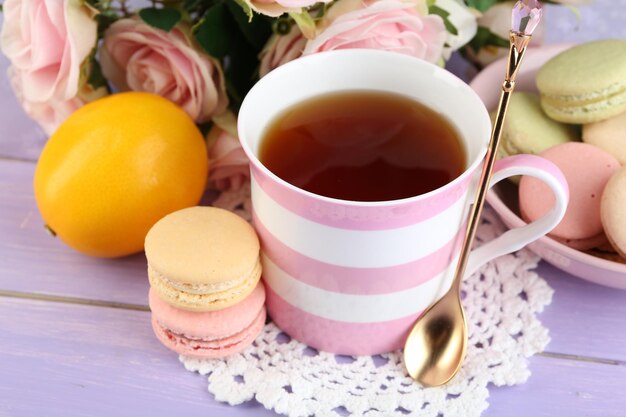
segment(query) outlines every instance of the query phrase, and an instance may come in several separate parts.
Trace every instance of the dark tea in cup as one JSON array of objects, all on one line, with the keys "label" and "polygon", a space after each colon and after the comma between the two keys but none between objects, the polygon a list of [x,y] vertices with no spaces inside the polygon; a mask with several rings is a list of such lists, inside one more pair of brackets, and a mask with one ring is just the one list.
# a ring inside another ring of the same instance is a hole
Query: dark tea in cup
[{"label": "dark tea in cup", "polygon": [[280,178],[300,188],[322,196],[355,201],[387,201],[417,196],[439,188],[461,175],[466,168],[466,153],[459,134],[453,125],[443,116],[413,99],[392,93],[369,91],[349,91],[323,95],[303,101],[278,115],[268,128],[259,148],[259,160]]}]

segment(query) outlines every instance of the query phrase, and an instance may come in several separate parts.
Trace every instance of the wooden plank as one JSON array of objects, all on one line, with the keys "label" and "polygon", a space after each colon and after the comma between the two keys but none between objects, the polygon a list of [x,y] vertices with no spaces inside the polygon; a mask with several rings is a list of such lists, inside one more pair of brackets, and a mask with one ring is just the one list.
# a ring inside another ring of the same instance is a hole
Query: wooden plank
[{"label": "wooden plank", "polygon": [[124,303],[147,305],[147,276],[145,259],[143,254],[115,260],[96,259],[79,254],[45,232],[33,195],[32,180],[35,165],[29,162],[0,160],[0,290],[4,290],[75,297]]},{"label": "wooden plank", "polygon": [[92,416],[184,415],[189,416],[274,416],[255,402],[237,408],[215,402],[208,392],[206,377],[186,371],[174,353],[168,351],[158,343],[151,331],[149,313],[145,312],[0,297],[0,413],[2,417],[41,416],[55,417]]},{"label": "wooden plank", "polygon": [[612,365],[537,357],[533,357],[530,362],[531,376],[527,383],[512,388],[506,387],[490,387],[490,406],[482,417],[524,416],[543,417],[570,416],[603,417],[624,417],[626,410],[626,398],[623,394],[626,383],[626,365]]},{"label": "wooden plank", "polygon": [[[116,260],[99,260],[80,255],[45,233],[33,198],[31,185],[34,164],[25,162],[0,160],[0,291],[12,291],[78,298],[108,302],[147,305],[147,292],[148,286],[143,255]],[[547,350],[554,352],[620,360],[626,361],[626,319],[626,292],[598,286],[568,275],[548,265],[542,265],[538,271],[556,289],[553,302],[540,317],[550,330],[553,339]]]},{"label": "wooden plank", "polygon": [[626,296],[626,292],[590,283],[564,273],[550,265],[542,263],[538,269],[538,273],[546,279],[548,283],[555,291],[552,304],[539,316],[544,325],[549,329],[552,340],[546,351],[599,358],[611,359],[626,362]]},{"label": "wooden plank", "polygon": [[3,109],[0,113],[0,157],[6,157],[27,160],[36,160],[47,139],[45,133],[23,111],[14,95],[7,76],[6,75],[9,64],[7,58],[0,52],[0,109]]},{"label": "wooden plank", "polygon": [[[7,298],[0,297],[0,396],[0,416],[16,417],[38,415],[67,417],[93,415],[113,415],[117,416],[156,415],[217,416],[238,417],[275,415],[254,402],[236,408],[216,403],[206,390],[207,382],[202,376],[185,371],[175,355],[163,348],[152,335],[147,312]],[[626,399],[622,394],[626,377],[626,367],[539,357],[531,359],[532,376],[526,384],[515,387],[491,388],[490,407],[484,416],[536,416],[579,415],[604,417],[621,416],[626,408]]]}]

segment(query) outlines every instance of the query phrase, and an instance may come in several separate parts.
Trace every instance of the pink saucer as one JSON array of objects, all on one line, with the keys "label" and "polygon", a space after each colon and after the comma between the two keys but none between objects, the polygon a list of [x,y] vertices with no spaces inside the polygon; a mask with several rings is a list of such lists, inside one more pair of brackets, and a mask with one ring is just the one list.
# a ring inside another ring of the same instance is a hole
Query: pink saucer
[{"label": "pink saucer", "polygon": [[[605,286],[626,290],[626,265],[596,257],[576,250],[566,246],[548,237],[544,237],[529,245],[529,249],[554,266],[577,277]],[[540,67],[552,57],[565,50],[571,48],[574,44],[556,44],[529,49],[517,79],[516,91],[537,91],[535,84],[535,76]],[[519,215],[516,186],[508,182],[497,185],[488,193],[487,200],[509,228],[516,228],[526,224]],[[501,81],[505,70],[505,60],[503,59],[492,64],[479,73],[470,85],[481,98],[489,110],[494,109],[497,105],[500,95]]]}]

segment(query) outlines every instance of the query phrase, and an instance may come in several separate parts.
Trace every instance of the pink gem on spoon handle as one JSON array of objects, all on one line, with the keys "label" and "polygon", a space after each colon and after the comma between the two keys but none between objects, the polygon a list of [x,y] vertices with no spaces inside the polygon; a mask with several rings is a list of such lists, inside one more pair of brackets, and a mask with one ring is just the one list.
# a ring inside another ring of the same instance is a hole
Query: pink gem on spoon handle
[{"label": "pink gem on spoon handle", "polygon": [[531,35],[541,20],[543,10],[541,2],[537,0],[520,0],[515,5],[512,12],[512,31],[524,35]]}]

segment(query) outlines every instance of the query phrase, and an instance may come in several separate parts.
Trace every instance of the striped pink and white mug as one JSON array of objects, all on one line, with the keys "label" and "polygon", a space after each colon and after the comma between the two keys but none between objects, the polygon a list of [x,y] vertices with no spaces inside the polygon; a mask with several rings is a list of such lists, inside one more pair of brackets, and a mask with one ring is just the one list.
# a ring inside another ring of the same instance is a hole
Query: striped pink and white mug
[{"label": "striped pink and white mug", "polygon": [[[262,241],[262,258],[268,310],[274,322],[289,335],[320,350],[343,354],[374,354],[391,351],[401,347],[409,329],[420,313],[441,296],[450,285],[478,176],[490,136],[490,118],[480,99],[467,85],[450,73],[434,65],[405,55],[375,50],[341,50],[303,57],[282,66],[262,78],[247,95],[240,110],[238,129],[242,145],[251,163],[252,202],[255,227]],[[370,90],[396,93],[410,97],[445,115],[461,133],[468,158],[465,173],[446,185],[426,194],[395,201],[371,202],[344,201],[310,193],[285,182],[267,169],[258,159],[259,144],[267,127],[276,116],[293,105],[312,97],[332,92]],[[568,190],[564,177],[554,165],[538,157],[523,155],[502,160],[496,165],[493,183],[512,175],[532,175],[545,181],[554,191],[556,203],[552,211],[543,218],[522,228],[510,231],[477,249],[471,255],[468,272],[496,257],[519,249],[550,231],[563,217],[568,199]]]}]

